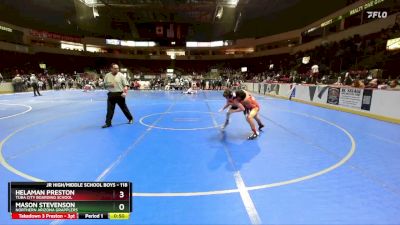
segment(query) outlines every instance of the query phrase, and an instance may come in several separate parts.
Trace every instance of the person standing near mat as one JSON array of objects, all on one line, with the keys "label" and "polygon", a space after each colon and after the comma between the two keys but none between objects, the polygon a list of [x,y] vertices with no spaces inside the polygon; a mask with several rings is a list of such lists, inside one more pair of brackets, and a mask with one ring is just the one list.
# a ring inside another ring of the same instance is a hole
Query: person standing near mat
[{"label": "person standing near mat", "polygon": [[128,92],[129,84],[126,79],[126,78],[123,74],[119,72],[119,66],[113,62],[111,65],[111,72],[107,73],[104,79],[104,84],[108,91],[107,108],[107,112],[105,125],[102,126],[102,128],[107,128],[112,126],[112,120],[114,113],[116,103],[128,119],[128,123],[131,124],[133,123],[133,117],[130,112],[126,104],[125,98]]},{"label": "person standing near mat", "polygon": [[36,74],[31,74],[30,81],[32,88],[33,88],[34,96],[38,96],[37,95],[41,96],[41,95],[39,91],[38,80],[35,75]]}]

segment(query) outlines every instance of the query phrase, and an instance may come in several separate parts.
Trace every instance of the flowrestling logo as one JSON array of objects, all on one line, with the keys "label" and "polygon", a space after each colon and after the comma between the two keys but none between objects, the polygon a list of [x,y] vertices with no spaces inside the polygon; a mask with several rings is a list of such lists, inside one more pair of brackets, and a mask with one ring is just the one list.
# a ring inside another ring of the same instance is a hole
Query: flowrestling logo
[{"label": "flowrestling logo", "polygon": [[377,18],[381,19],[383,18],[387,18],[388,14],[387,11],[367,11],[368,19],[373,19]]}]

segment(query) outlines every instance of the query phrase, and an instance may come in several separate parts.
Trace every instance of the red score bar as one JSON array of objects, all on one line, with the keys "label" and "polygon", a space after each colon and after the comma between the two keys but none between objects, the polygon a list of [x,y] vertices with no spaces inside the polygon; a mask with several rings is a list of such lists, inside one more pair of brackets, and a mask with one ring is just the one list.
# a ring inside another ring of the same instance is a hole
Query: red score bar
[{"label": "red score bar", "polygon": [[114,201],[117,200],[129,200],[130,196],[129,189],[125,188],[126,189],[119,189],[103,191],[97,191],[81,190],[77,190],[75,196],[73,196],[72,201],[77,201],[104,200]]},{"label": "red score bar", "polygon": [[78,213],[41,213],[33,212],[35,213],[19,212],[16,212],[12,213],[12,219],[25,219],[29,220],[40,219],[40,220],[47,219],[51,220],[58,219],[68,220],[69,219],[78,219]]},{"label": "red score bar", "polygon": [[129,200],[130,196],[129,189],[124,189],[126,190],[106,190],[104,191],[100,190],[96,191],[84,190],[76,190],[74,195],[68,196],[70,195],[50,196],[41,196],[37,195],[31,196],[23,196],[16,199],[16,200],[45,201],[102,201],[106,200],[110,201],[121,200]]}]

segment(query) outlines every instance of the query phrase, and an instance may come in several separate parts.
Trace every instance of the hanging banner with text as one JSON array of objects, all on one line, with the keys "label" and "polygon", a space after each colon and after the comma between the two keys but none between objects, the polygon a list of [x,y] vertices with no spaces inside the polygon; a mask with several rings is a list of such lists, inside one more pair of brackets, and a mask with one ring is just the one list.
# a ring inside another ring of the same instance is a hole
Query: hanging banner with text
[{"label": "hanging banner with text", "polygon": [[363,89],[354,88],[350,88],[344,87],[346,88],[340,88],[340,90],[339,105],[342,106],[348,107],[350,108],[361,109],[363,93]]}]

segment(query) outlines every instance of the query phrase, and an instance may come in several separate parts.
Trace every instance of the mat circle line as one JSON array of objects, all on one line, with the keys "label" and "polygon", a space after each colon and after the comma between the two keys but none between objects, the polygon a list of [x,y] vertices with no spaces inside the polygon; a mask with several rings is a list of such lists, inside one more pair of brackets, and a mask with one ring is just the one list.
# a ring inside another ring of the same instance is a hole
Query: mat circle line
[{"label": "mat circle line", "polygon": [[[277,182],[245,187],[249,191],[258,190],[282,186],[300,182],[308,180],[328,173],[336,169],[344,164],[354,155],[356,147],[356,143],[354,138],[349,131],[335,123],[326,120],[316,116],[309,115],[309,114],[287,111],[287,112],[296,114],[300,115],[326,123],[337,128],[345,134],[349,139],[351,143],[351,147],[347,153],[343,158],[333,165],[321,170],[308,175],[303,176],[287,180]],[[195,192],[162,192],[156,193],[154,192],[132,193],[132,196],[141,197],[179,197],[202,196],[217,195],[237,193],[240,191],[237,189],[226,189],[224,190],[218,190]],[[6,142],[16,134],[21,131],[33,126],[40,124],[40,122],[36,122],[16,130],[10,134],[0,142],[0,164],[4,166],[8,170],[13,173],[29,180],[39,182],[45,182],[45,180],[29,175],[23,172],[18,170],[9,164],[5,159],[3,153],[3,147]],[[49,119],[42,121],[45,122],[49,121]],[[285,109],[280,111],[286,111]]]},{"label": "mat circle line", "polygon": [[23,104],[14,104],[4,103],[0,103],[0,104],[4,105],[15,106],[22,106],[27,108],[28,109],[22,112],[17,113],[12,115],[1,117],[0,116],[0,120],[14,117],[24,114],[32,110],[32,106]]}]

